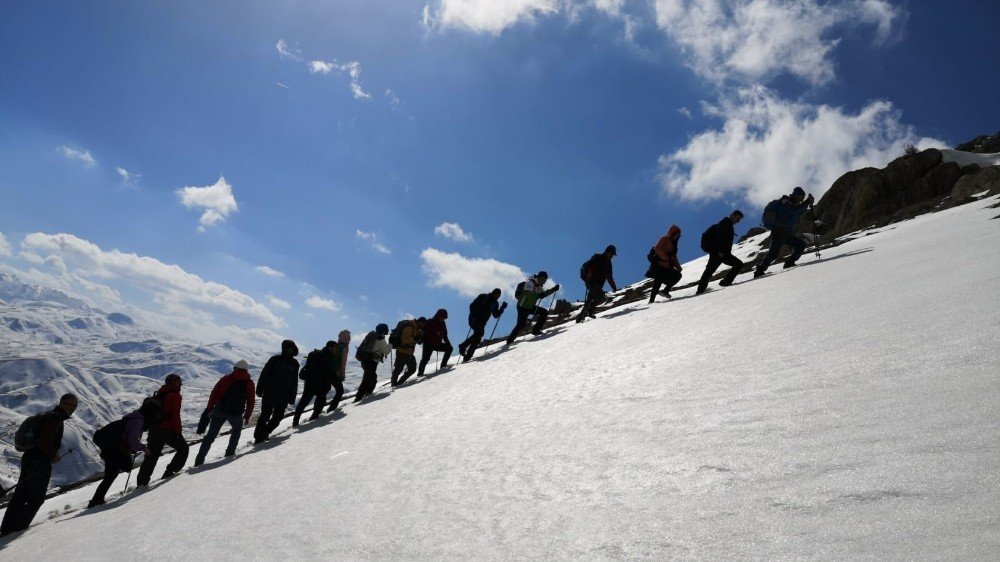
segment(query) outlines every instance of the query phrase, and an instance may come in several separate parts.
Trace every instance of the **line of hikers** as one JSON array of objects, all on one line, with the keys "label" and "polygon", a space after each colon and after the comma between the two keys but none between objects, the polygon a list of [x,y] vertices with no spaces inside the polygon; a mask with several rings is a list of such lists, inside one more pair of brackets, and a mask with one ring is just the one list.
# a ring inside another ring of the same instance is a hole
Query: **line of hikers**
[{"label": "line of hikers", "polygon": [[[243,427],[249,424],[257,396],[261,398],[261,410],[254,432],[254,444],[265,443],[279,425],[289,405],[295,404],[292,426],[297,427],[308,404],[313,403],[310,420],[316,420],[326,405],[328,413],[336,411],[343,396],[351,332],[344,330],[322,348],[309,353],[302,368],[296,358],[300,351],[292,340],[282,341],[281,352],[267,360],[255,385],[249,373],[249,364],[243,359],[215,384],[195,432],[204,435],[193,466],[201,466],[225,423],[231,431],[224,457],[235,455]],[[137,454],[146,454],[137,474],[137,486],[147,487],[165,445],[176,451],[162,474],[167,480],[183,469],[189,453],[180,420],[182,379],[176,374],[168,374],[163,385],[136,410],[96,430],[93,439],[105,464],[104,475],[87,507],[104,505],[106,493],[120,472],[131,472]],[[392,332],[382,323],[364,337],[355,354],[364,373],[353,402],[361,402],[375,391],[377,366],[396,349],[389,385],[396,388],[414,374],[421,378],[434,352],[444,353],[438,371],[446,369],[454,349],[448,337],[446,309],[439,309],[429,321],[424,317],[400,321]],[[15,434],[15,449],[23,453],[19,478],[0,527],[0,537],[27,528],[44,501],[53,466],[60,458],[64,423],[77,409],[78,398],[66,393],[52,410],[26,418]],[[794,267],[807,243],[794,235],[794,227],[814,199],[798,186],[791,193],[766,205],[761,222],[771,231],[771,247],[754,272],[754,278],[764,275],[785,244],[793,248],[783,267]],[[732,254],[736,226],[744,216],[738,209],[702,233],[701,248],[710,256],[695,293],[704,293],[714,272],[723,264],[732,267],[719,284],[728,287],[746,265]],[[517,320],[505,343],[510,346],[532,320],[531,334],[540,335],[549,311],[538,302],[561,289],[559,284],[545,290],[548,274],[540,270],[515,287]],[[682,277],[677,253],[682,230],[673,224],[649,251],[647,276],[653,280],[648,303],[654,303],[658,293],[666,296]],[[576,322],[595,317],[595,308],[606,300],[605,282],[616,292],[612,263],[617,247],[611,245],[582,264],[580,274],[587,292]],[[498,302],[503,292],[498,288],[475,297],[469,308],[470,336],[457,346],[463,362],[471,359],[481,344],[490,318],[500,319],[508,304]],[[422,344],[422,354],[418,365],[414,349]],[[296,404],[299,379],[304,382],[302,394]],[[147,443],[141,444],[141,433],[148,432]],[[327,403],[329,390],[334,390],[333,398]]]}]

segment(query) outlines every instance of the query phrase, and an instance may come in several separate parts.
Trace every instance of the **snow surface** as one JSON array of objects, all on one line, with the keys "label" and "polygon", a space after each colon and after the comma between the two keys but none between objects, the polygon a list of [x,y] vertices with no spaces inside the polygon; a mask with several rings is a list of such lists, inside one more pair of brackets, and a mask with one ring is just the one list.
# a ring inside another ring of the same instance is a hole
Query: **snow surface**
[{"label": "snow surface", "polygon": [[390,392],[382,386],[372,399],[291,431],[284,428],[264,447],[243,446],[235,459],[215,460],[141,493],[130,493],[99,509],[79,510],[93,491],[87,488],[48,501],[30,531],[0,547],[7,559],[415,559],[581,558],[590,559],[995,559],[1000,549],[1000,403],[997,399],[1000,271],[995,255],[1000,236],[996,196],[908,221],[824,251],[820,262],[807,253],[799,267],[756,280],[745,274],[731,287],[693,298],[693,289],[679,290],[671,301],[623,306],[582,324],[567,325],[490,356]]},{"label": "snow surface", "polygon": [[954,162],[963,167],[972,164],[976,164],[983,168],[987,167],[1000,165],[1000,153],[990,153],[986,154],[980,153],[973,153],[949,149],[939,149],[943,156],[943,162]]}]

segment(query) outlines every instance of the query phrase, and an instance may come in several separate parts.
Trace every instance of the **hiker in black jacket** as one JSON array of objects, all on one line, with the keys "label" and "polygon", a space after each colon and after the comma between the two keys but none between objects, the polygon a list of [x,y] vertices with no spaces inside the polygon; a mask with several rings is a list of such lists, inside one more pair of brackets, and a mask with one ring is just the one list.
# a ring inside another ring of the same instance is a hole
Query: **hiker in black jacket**
[{"label": "hiker in black jacket", "polygon": [[468,321],[472,332],[470,336],[458,346],[460,354],[465,362],[470,360],[474,354],[484,335],[486,326],[490,318],[500,318],[507,306],[506,302],[497,306],[502,292],[500,288],[495,288],[492,292],[480,294],[471,304]]},{"label": "hiker in black jacket", "polygon": [[731,253],[735,235],[734,227],[743,217],[743,213],[736,209],[729,216],[724,218],[718,223],[706,230],[702,237],[701,244],[701,249],[707,253],[709,257],[708,263],[699,282],[696,294],[704,293],[712,276],[722,263],[731,266],[730,271],[719,284],[724,287],[731,285],[745,264]]},{"label": "hiker in black jacket", "polygon": [[284,340],[281,345],[281,354],[272,356],[266,363],[261,372],[256,387],[256,395],[261,398],[261,412],[254,433],[255,444],[259,444],[268,440],[270,433],[277,428],[284,416],[285,410],[289,404],[295,404],[298,385],[299,362],[295,359],[299,351],[293,340]]},{"label": "hiker in black jacket", "polygon": [[[314,401],[314,406],[309,420],[314,420],[318,418],[326,402],[326,396],[332,387],[342,361],[343,347],[333,340],[327,342],[323,349],[310,352],[300,374],[300,378],[305,381],[303,392],[295,409],[292,426],[297,428],[301,416],[309,402]],[[339,401],[340,395],[335,399]]]},{"label": "hiker in black jacket", "polygon": [[38,421],[32,446],[22,455],[18,481],[6,509],[0,529],[0,537],[26,529],[44,502],[52,471],[52,465],[61,459],[59,452],[62,441],[64,421],[71,417],[78,404],[78,398],[73,394],[64,394],[60,399],[59,404]]},{"label": "hiker in black jacket", "polygon": [[605,297],[604,285],[607,280],[613,292],[618,290],[613,277],[612,258],[616,256],[616,249],[615,245],[609,245],[603,253],[593,255],[582,268],[581,275],[586,287],[586,294],[584,304],[576,319],[577,323],[583,322],[586,317],[595,318],[595,308],[604,301]]}]

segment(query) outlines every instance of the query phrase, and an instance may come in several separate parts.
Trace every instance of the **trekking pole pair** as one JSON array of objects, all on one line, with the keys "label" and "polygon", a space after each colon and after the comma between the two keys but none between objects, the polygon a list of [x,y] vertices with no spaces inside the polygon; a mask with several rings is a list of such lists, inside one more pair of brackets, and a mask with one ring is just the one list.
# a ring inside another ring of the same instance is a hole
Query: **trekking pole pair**
[{"label": "trekking pole pair", "polygon": [[[487,349],[492,341],[497,327],[499,322],[500,317],[499,315],[496,319],[495,323],[490,335],[489,339],[487,340],[487,344],[484,348],[484,352],[485,354],[485,349]],[[501,311],[501,315],[502,317],[502,313]]]}]

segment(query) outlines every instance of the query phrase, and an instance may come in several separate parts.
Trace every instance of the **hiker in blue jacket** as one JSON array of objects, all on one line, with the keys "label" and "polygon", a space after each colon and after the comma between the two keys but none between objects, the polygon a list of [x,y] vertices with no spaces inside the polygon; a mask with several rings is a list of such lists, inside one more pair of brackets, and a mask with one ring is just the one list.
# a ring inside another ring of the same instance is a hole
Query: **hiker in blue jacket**
[{"label": "hiker in blue jacket", "polygon": [[788,244],[794,252],[784,261],[784,268],[794,267],[804,251],[807,243],[794,235],[795,225],[813,203],[814,199],[811,194],[807,197],[802,187],[796,187],[791,195],[782,197],[769,203],[765,209],[763,219],[764,226],[771,230],[771,241],[769,251],[754,273],[755,278],[764,275],[767,269],[778,257],[783,246]]}]

